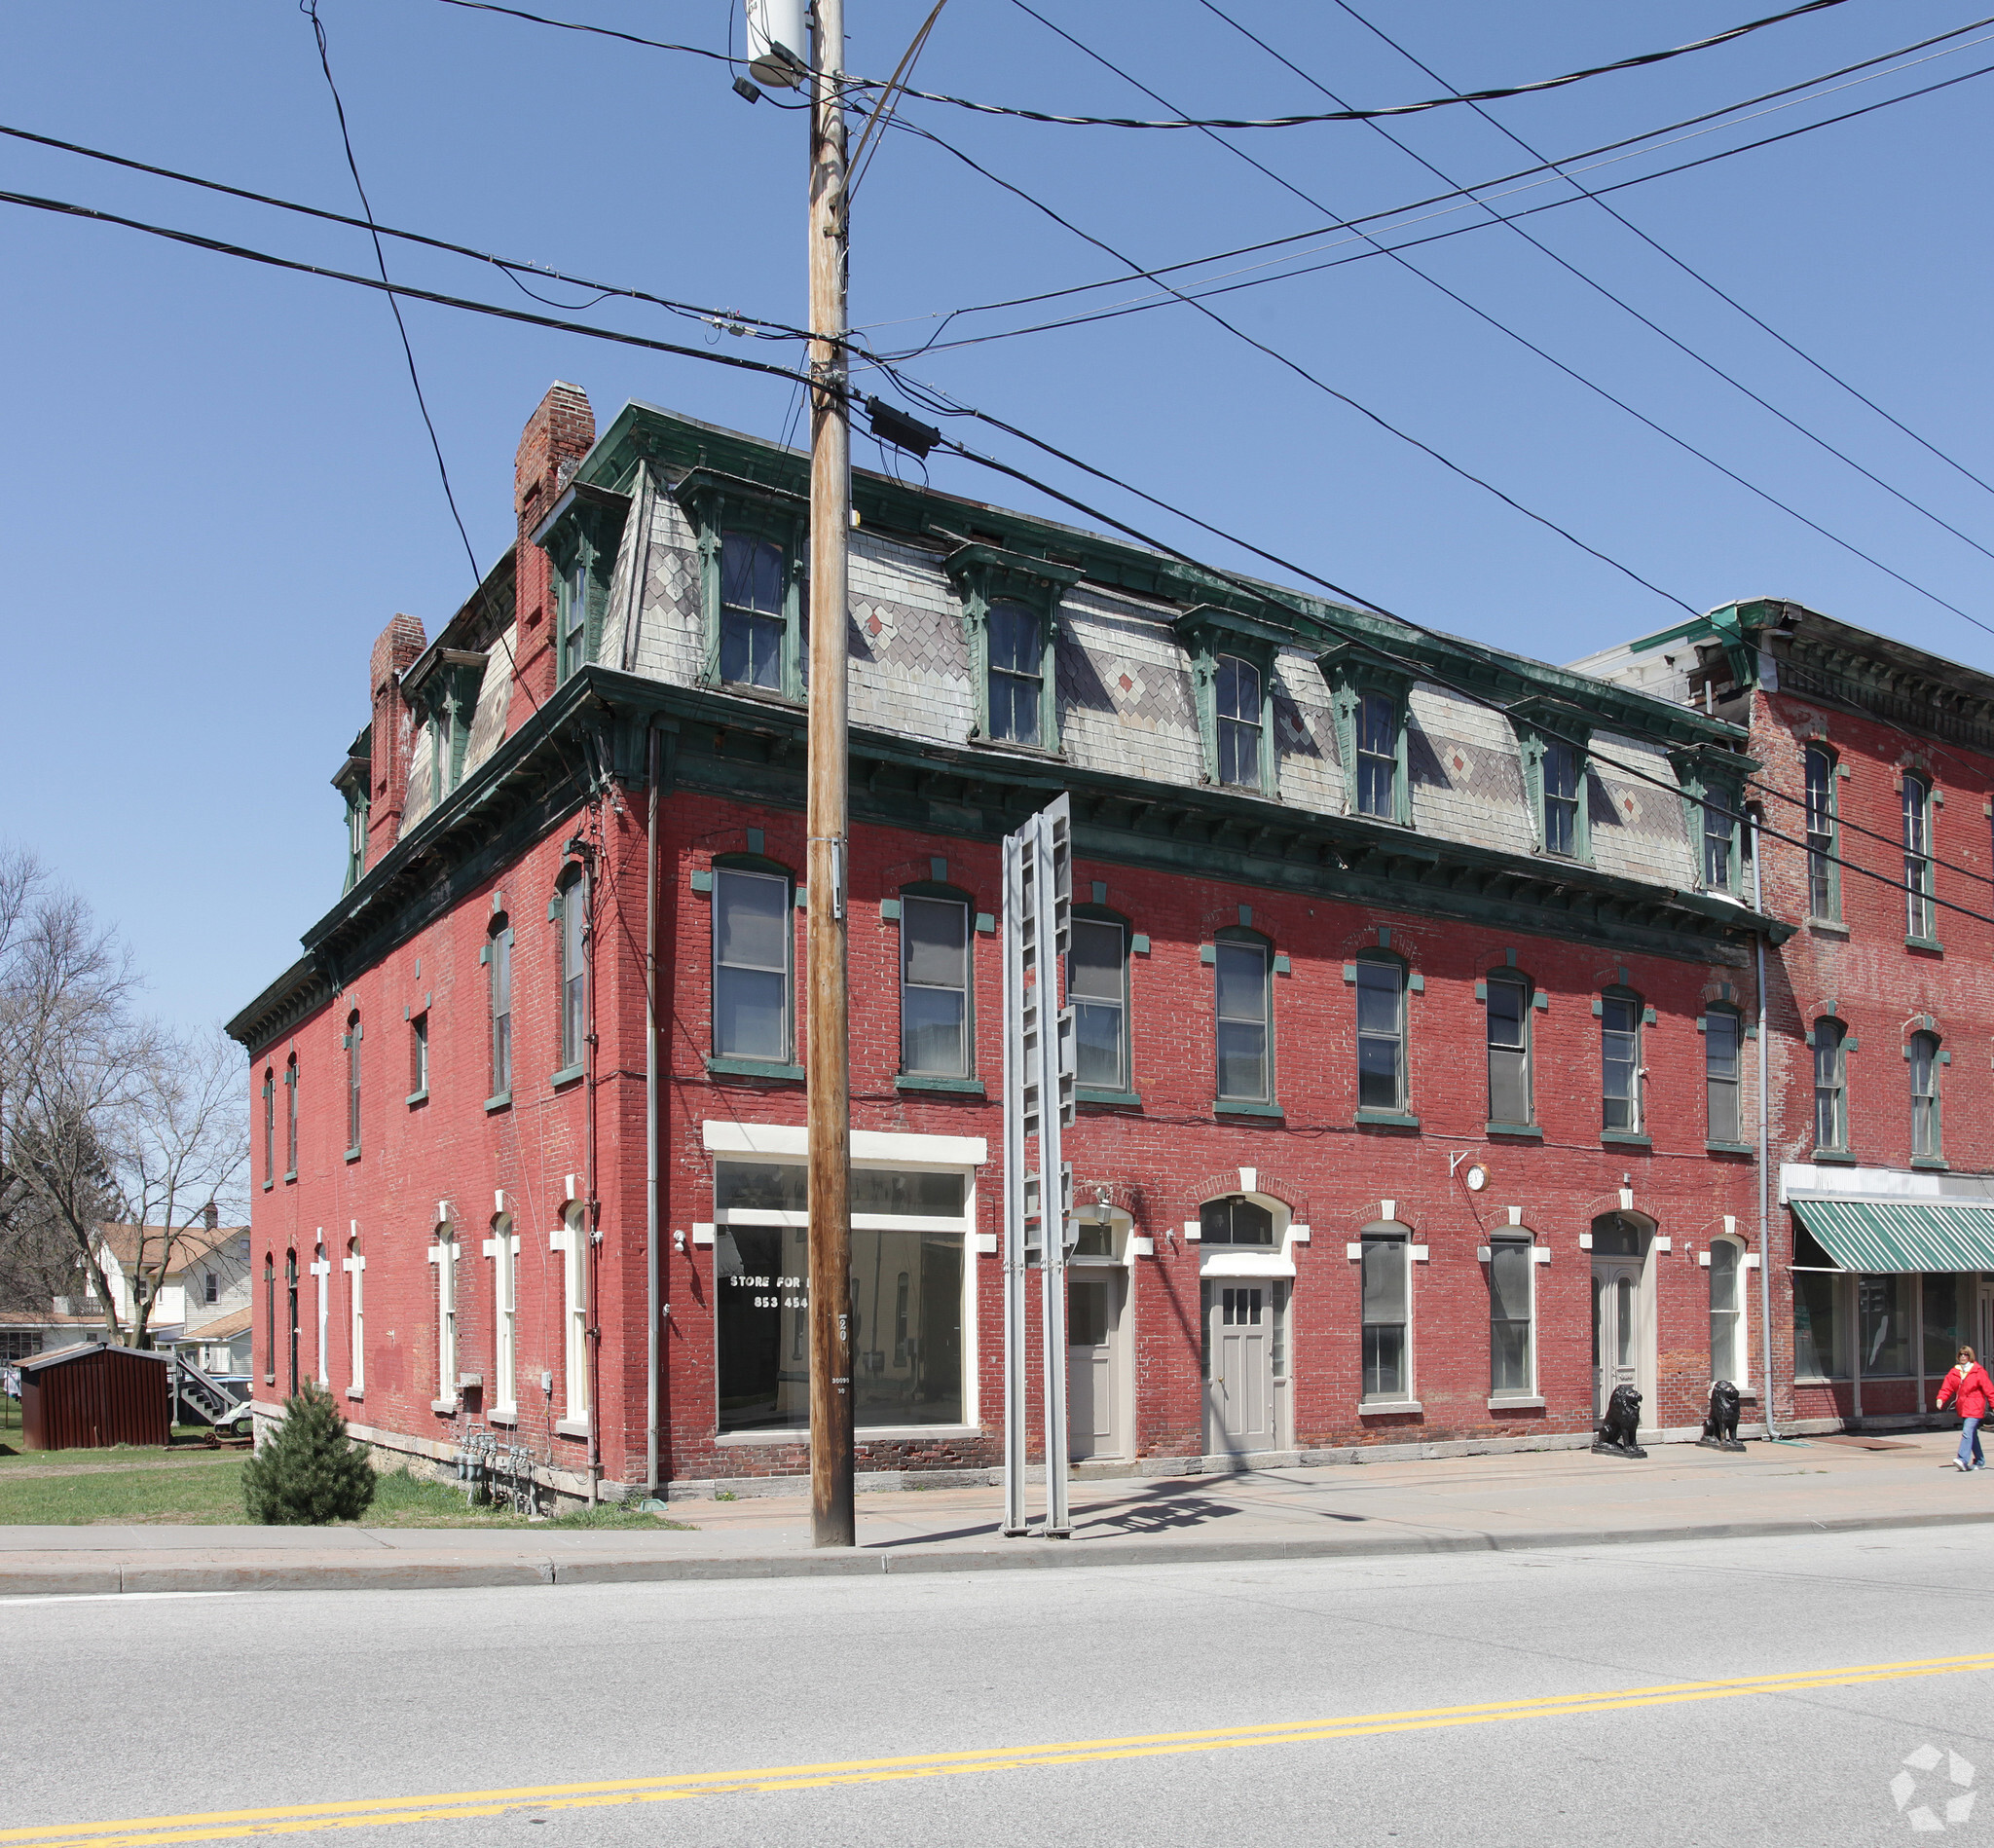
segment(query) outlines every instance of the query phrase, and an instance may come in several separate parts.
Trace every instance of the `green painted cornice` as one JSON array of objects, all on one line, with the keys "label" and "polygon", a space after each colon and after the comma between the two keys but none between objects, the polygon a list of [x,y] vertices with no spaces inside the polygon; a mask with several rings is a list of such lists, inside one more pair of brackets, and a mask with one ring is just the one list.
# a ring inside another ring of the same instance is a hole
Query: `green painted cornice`
[{"label": "green painted cornice", "polygon": [[1055,563],[1045,558],[979,541],[964,539],[943,557],[943,570],[958,584],[976,577],[985,580],[1009,576],[1025,578],[1037,584],[1061,588],[1079,583],[1085,574],[1078,566]]},{"label": "green painted cornice", "polygon": [[[977,744],[938,744],[854,726],[850,772],[854,818],[867,823],[994,841],[1062,790],[1073,795],[1076,851],[1094,859],[1419,914],[1443,916],[1700,962],[1743,963],[1754,932],[1782,938],[1788,927],[1718,899],[1404,829],[1370,817],[1314,812],[1226,789],[1168,786]],[[230,1033],[254,1053],[335,994],[348,974],[368,968],[479,889],[570,817],[588,793],[597,763],[625,788],[642,786],[647,730],[672,732],[671,785],[799,811],[803,808],[806,712],[716,690],[656,681],[591,663],[567,679],[537,712],[392,848],[304,936],[305,957],[228,1023]]]}]

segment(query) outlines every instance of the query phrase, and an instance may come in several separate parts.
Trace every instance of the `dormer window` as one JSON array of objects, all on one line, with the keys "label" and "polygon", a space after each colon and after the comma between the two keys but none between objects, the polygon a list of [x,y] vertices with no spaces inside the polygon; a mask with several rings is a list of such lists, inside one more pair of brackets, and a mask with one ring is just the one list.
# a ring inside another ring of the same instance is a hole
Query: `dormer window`
[{"label": "dormer window", "polygon": [[989,653],[988,685],[989,722],[987,732],[991,740],[1038,747],[1045,682],[1045,651],[1040,619],[1032,610],[1015,602],[993,603],[986,617]]},{"label": "dormer window", "polygon": [[1256,789],[1262,787],[1263,710],[1261,672],[1253,663],[1237,655],[1222,653],[1217,658],[1215,701],[1220,784]]},{"label": "dormer window", "polygon": [[1357,710],[1356,807],[1359,813],[1389,820],[1398,819],[1398,718],[1395,703],[1382,693],[1364,693]]},{"label": "dormer window", "polygon": [[720,677],[722,683],[779,694],[785,691],[783,666],[787,630],[783,548],[772,540],[732,530],[721,535]]},{"label": "dormer window", "polygon": [[559,587],[559,679],[564,681],[588,660],[588,594],[589,574],[585,553],[578,551],[562,574]]},{"label": "dormer window", "polygon": [[1580,755],[1573,745],[1559,739],[1546,743],[1542,765],[1543,787],[1542,795],[1544,846],[1547,852],[1572,858],[1578,852],[1578,817],[1581,784]]}]

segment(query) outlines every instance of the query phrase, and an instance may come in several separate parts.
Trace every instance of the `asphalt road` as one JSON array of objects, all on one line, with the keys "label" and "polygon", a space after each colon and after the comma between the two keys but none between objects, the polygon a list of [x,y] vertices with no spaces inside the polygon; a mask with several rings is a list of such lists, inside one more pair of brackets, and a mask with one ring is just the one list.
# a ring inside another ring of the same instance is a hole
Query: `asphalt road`
[{"label": "asphalt road", "polygon": [[972,1844],[1065,1841],[1208,1848],[1363,1842],[1510,1844],[1871,1843],[1925,1833],[1994,1842],[1994,1540],[1986,1527],[1461,1558],[500,1590],[38,1599],[0,1602],[0,1669],[8,1692],[1,1844],[198,1842],[327,1830],[352,1848],[561,1848],[561,1844]]}]

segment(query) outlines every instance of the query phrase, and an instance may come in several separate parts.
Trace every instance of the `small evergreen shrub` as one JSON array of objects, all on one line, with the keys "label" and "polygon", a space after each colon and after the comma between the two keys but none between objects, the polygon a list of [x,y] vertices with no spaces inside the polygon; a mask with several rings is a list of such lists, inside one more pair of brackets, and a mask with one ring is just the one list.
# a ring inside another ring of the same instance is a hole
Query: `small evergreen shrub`
[{"label": "small evergreen shrub", "polygon": [[248,1520],[259,1525],[317,1525],[359,1518],[375,1497],[376,1474],[364,1452],[349,1439],[345,1423],[330,1393],[309,1381],[286,1404],[284,1420],[275,1434],[243,1467],[243,1487]]}]

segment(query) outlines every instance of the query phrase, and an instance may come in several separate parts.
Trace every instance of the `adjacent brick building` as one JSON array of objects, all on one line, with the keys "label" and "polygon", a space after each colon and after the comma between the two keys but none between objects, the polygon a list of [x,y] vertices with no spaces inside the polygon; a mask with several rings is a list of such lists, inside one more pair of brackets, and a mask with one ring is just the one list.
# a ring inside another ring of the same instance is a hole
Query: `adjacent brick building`
[{"label": "adjacent brick building", "polygon": [[[1583,1443],[1614,1383],[1637,1385],[1657,1436],[1694,1435],[1715,1371],[1734,1378],[1762,1421],[1754,953],[1792,929],[1754,908],[1739,815],[1758,748],[1747,714],[1534,662],[1024,515],[861,474],[851,601],[854,1271],[861,1472],[987,1470],[999,1460],[999,839],[1059,791],[1073,799],[1081,1112],[1067,1141],[1084,1226],[1071,1282],[1073,1453],[1110,1470],[1396,1445]],[[348,799],[349,890],[305,935],[305,955],[231,1023],[252,1058],[258,1400],[269,1412],[307,1375],[349,1395],[351,1425],[384,1453],[441,1460],[489,1427],[564,1496],[796,1477],[804,1470],[802,944],[805,458],[771,443],[633,404],[598,438],[583,395],[556,385],[521,440],[515,548],[436,636],[396,615],[370,661],[371,718],[333,779]],[[1774,1328],[1776,1414],[1842,1409],[1790,1402],[1791,1318]]]},{"label": "adjacent brick building", "polygon": [[1765,909],[1801,927],[1774,949],[1767,984],[1771,1076],[1767,1183],[1776,1369],[1793,1384],[1785,1415],[1811,1428],[1922,1423],[1962,1341],[1987,1354],[1994,1336],[1994,678],[1782,600],[1759,598],[1578,665],[1710,712],[1747,728],[1749,754],[1762,764],[1748,793],[1764,825],[1761,873]]}]

